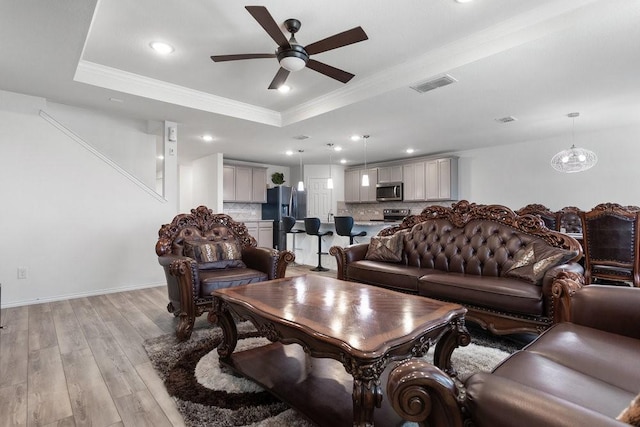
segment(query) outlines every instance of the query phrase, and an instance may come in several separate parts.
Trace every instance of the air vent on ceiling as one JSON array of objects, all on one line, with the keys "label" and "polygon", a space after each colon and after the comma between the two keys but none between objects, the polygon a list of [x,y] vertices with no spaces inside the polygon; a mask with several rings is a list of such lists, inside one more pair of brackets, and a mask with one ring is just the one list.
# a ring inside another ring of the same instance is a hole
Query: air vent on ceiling
[{"label": "air vent on ceiling", "polygon": [[309,136],[303,135],[296,135],[298,136],[294,136],[293,139],[300,140],[304,140],[309,138]]},{"label": "air vent on ceiling", "polygon": [[455,78],[447,74],[443,76],[434,79],[419,83],[413,86],[410,86],[411,88],[420,93],[422,93],[433,90],[437,88],[451,84],[458,81]]},{"label": "air vent on ceiling", "polygon": [[505,116],[507,117],[497,118],[494,120],[501,123],[507,123],[512,122],[517,120],[518,119],[512,116]]}]

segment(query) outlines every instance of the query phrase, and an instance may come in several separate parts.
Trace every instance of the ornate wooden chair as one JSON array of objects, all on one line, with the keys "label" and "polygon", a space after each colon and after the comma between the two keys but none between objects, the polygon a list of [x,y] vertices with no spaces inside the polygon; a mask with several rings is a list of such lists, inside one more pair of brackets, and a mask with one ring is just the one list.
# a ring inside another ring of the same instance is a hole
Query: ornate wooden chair
[{"label": "ornate wooden chair", "polygon": [[205,206],[200,206],[187,214],[178,214],[170,224],[165,224],[160,228],[156,251],[159,262],[164,268],[167,282],[169,301],[167,310],[180,318],[175,332],[179,340],[187,340],[191,335],[195,318],[212,309],[212,292],[217,289],[264,281],[284,277],[287,266],[296,258],[291,251],[280,251],[270,248],[257,247],[255,238],[250,236],[244,223],[235,221],[227,214],[215,214]]},{"label": "ornate wooden chair", "polygon": [[520,215],[530,214],[538,216],[543,220],[547,228],[552,230],[559,231],[559,227],[558,214],[552,211],[544,205],[540,204],[530,204],[516,211],[517,214]]},{"label": "ornate wooden chair", "polygon": [[558,213],[558,223],[559,227],[558,231],[564,230],[564,232],[569,233],[582,233],[582,220],[580,216],[581,211],[578,207],[569,206],[561,209]]},{"label": "ornate wooden chair", "polygon": [[640,222],[640,211],[613,203],[604,203],[598,205],[588,212],[582,212],[581,216],[583,227],[583,244],[585,259],[585,280],[588,284],[597,278],[606,280],[632,282],[634,287],[640,287],[640,263],[639,259],[640,233],[638,229]]}]

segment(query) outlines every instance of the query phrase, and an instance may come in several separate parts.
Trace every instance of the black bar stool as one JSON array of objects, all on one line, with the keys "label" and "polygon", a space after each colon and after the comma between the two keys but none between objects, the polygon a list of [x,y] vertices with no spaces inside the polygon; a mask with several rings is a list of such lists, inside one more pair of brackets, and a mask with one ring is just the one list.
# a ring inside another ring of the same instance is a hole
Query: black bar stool
[{"label": "black bar stool", "polygon": [[352,233],[352,229],[354,224],[354,218],[351,216],[334,216],[335,228],[338,235],[343,236],[348,236],[350,239],[350,245],[354,244],[354,237],[360,237],[368,235],[366,231],[362,231],[358,233]]},{"label": "black bar stool", "polygon": [[320,232],[319,230],[321,222],[319,218],[315,217],[311,218],[304,218],[305,230],[308,235],[318,236],[318,266],[310,270],[313,271],[329,271],[329,269],[322,267],[321,262],[321,258],[322,254],[328,254],[322,252],[321,248],[322,244],[322,237],[327,236],[332,236],[334,231],[328,231]]},{"label": "black bar stool", "polygon": [[[296,247],[296,234],[305,233],[305,230],[297,229],[292,228],[296,225],[296,219],[291,216],[283,216],[282,219],[283,227],[286,234],[292,234],[292,250],[294,253],[302,249]],[[295,260],[294,263],[295,265]]]}]

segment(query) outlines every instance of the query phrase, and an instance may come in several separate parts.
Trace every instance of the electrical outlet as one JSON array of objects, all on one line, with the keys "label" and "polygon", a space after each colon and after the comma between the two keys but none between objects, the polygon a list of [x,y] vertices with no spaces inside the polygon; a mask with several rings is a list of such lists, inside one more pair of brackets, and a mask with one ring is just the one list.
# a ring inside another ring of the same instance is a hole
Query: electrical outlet
[{"label": "electrical outlet", "polygon": [[20,279],[27,279],[27,268],[23,267],[18,267],[17,272],[17,278]]}]

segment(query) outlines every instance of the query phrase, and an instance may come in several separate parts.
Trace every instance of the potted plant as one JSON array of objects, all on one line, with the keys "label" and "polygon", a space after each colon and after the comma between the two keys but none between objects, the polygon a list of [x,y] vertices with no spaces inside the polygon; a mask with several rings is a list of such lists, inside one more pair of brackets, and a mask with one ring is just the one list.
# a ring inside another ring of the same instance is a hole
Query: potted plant
[{"label": "potted plant", "polygon": [[280,172],[274,172],[271,176],[271,180],[273,184],[277,185],[281,185],[285,182],[284,178],[284,174]]}]

